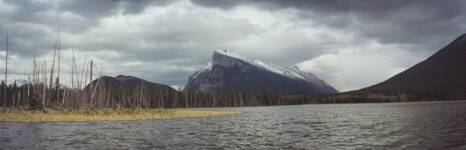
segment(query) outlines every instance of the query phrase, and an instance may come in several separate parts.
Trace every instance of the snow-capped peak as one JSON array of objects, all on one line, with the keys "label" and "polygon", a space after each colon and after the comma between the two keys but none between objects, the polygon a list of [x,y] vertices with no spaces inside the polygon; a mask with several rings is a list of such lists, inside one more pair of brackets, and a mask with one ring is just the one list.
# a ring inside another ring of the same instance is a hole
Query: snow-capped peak
[{"label": "snow-capped peak", "polygon": [[297,79],[301,79],[315,84],[322,85],[326,85],[323,81],[319,79],[312,74],[311,73],[300,70],[297,66],[287,66],[277,65],[269,63],[267,63],[257,60],[255,60],[253,65],[260,67],[274,73],[291,78]]},{"label": "snow-capped peak", "polygon": [[293,66],[283,66],[256,60],[249,59],[231,51],[227,50],[215,50],[211,59],[206,65],[196,72],[190,77],[184,90],[188,91],[235,90],[248,92],[255,91],[261,91],[286,94],[332,93],[338,92],[333,88],[324,81],[319,79],[310,73],[300,70],[299,67]]},{"label": "snow-capped peak", "polygon": [[218,49],[220,50],[216,50],[214,53],[214,54],[216,53],[221,55],[226,56],[237,59],[243,60],[247,60],[248,59],[238,54],[226,49]]},{"label": "snow-capped peak", "polygon": [[215,50],[211,60],[202,68],[194,74],[193,74],[192,78],[194,78],[201,73],[206,71],[210,71],[213,67],[215,65],[226,67],[230,67],[234,65],[238,65],[238,63],[246,63],[266,71],[287,77],[295,79],[299,79],[319,85],[323,86],[327,84],[310,73],[301,70],[296,66],[288,66],[276,65],[271,63],[267,63],[259,60],[251,60],[245,57],[226,49],[220,50]]}]

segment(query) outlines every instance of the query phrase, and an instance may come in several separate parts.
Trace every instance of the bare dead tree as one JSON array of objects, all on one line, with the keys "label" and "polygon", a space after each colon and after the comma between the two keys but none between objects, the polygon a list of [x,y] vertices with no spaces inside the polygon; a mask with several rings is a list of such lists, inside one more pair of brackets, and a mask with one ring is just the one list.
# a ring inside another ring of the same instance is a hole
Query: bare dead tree
[{"label": "bare dead tree", "polygon": [[30,74],[28,74],[27,82],[26,87],[27,85],[27,97],[26,102],[29,103],[30,101],[30,95],[31,97],[30,92],[31,84],[29,84],[33,82],[30,81]]},{"label": "bare dead tree", "polygon": [[92,82],[93,78],[93,61],[91,58],[90,65],[90,75],[89,73],[90,77],[90,80],[88,81]]},{"label": "bare dead tree", "polygon": [[71,79],[71,88],[74,89],[75,89],[75,73],[77,68],[76,63],[75,55],[75,51],[76,50],[72,49],[72,64]]},{"label": "bare dead tree", "polygon": [[35,45],[35,41],[33,41],[33,65],[32,76],[33,76],[32,81],[33,85],[35,82],[36,68],[36,60]]},{"label": "bare dead tree", "polygon": [[54,50],[52,60],[52,64],[50,74],[50,80],[49,87],[52,88],[53,86],[53,80],[54,70],[56,55],[57,47],[58,39],[56,39],[54,47]]},{"label": "bare dead tree", "polygon": [[[94,101],[93,100],[95,95],[97,91],[97,89],[101,83],[101,81],[102,80],[98,79],[97,80],[95,87],[93,87],[94,89],[91,88],[92,91],[91,92],[90,96],[91,106],[93,106],[94,105]],[[91,86],[92,84],[92,80],[90,84]]]},{"label": "bare dead tree", "polygon": [[60,55],[61,47],[61,34],[59,29],[58,34],[58,47],[57,45],[58,49],[57,47],[58,52],[58,56],[57,60],[58,58],[57,63],[58,61],[57,71],[58,75],[57,76],[57,83],[59,87],[60,83],[60,67],[61,69],[60,64],[61,60],[60,62],[61,54]]},{"label": "bare dead tree", "polygon": [[87,73],[84,72],[87,72],[87,62],[85,57],[84,59],[84,63],[83,61],[82,68],[80,74],[79,76],[78,74],[79,80],[78,84],[79,89],[81,89],[83,84],[83,80],[85,83],[85,81],[87,77]]},{"label": "bare dead tree", "polygon": [[88,93],[89,103],[92,103],[93,99],[93,94],[92,96],[93,90],[94,85],[92,84],[93,66],[93,61],[91,58],[89,65],[89,80],[88,82],[84,82],[86,83],[84,84],[89,83],[90,87]]},{"label": "bare dead tree", "polygon": [[[61,66],[60,68],[61,60],[60,62],[61,54],[61,33],[59,29],[58,34],[58,45],[57,47],[58,53],[57,64],[58,62],[57,68],[57,72],[56,85],[57,89],[56,87],[57,92],[56,90],[57,101],[59,101],[60,97],[60,76],[61,78],[60,74],[60,70]],[[65,104],[64,100],[65,100],[63,96],[64,96],[65,93],[63,93],[62,98],[62,103],[63,107]],[[65,92],[65,90],[63,90],[61,91]]]},{"label": "bare dead tree", "polygon": [[7,96],[7,92],[8,82],[7,84],[8,78],[8,49],[9,35],[8,30],[6,34],[6,38],[5,55],[5,79],[4,94],[4,98],[3,102],[4,100],[3,106],[6,107]]},{"label": "bare dead tree", "polygon": [[42,108],[40,109],[45,109],[46,107],[46,87],[47,89],[46,84],[47,80],[46,75],[47,77],[46,71],[47,73],[46,69],[47,67],[46,65],[47,63],[45,58],[44,58],[42,67],[41,71],[42,69],[42,86],[43,84],[42,88],[43,92],[42,93]]}]

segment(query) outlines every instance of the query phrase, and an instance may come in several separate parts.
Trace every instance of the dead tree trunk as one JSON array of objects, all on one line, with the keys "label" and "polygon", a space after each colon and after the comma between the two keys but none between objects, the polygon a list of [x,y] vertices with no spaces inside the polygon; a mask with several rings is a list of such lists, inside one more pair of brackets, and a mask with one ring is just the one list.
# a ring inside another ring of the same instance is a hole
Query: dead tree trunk
[{"label": "dead tree trunk", "polygon": [[5,79],[4,94],[3,107],[6,107],[7,96],[7,92],[8,82],[7,84],[8,78],[8,45],[9,35],[7,31],[6,36],[6,41],[5,56]]}]

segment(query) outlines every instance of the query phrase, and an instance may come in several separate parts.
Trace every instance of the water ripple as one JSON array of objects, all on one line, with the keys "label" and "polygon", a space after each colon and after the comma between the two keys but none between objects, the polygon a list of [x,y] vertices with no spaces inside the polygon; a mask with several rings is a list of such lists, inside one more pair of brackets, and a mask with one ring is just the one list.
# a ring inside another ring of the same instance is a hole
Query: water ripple
[{"label": "water ripple", "polygon": [[168,120],[160,121],[120,122],[34,124],[0,124],[0,149],[214,149],[338,149],[466,149],[466,102],[440,103],[352,104],[290,106],[270,107],[224,108],[207,109],[207,110],[236,111],[246,112],[246,114],[237,116]]}]

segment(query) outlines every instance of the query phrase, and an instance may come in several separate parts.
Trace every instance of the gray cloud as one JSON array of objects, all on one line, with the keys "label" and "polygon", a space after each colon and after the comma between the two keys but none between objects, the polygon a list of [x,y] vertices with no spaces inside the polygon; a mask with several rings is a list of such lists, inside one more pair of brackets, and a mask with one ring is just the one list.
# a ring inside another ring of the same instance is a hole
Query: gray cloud
[{"label": "gray cloud", "polygon": [[[0,3],[0,8],[6,11],[0,13],[1,18],[0,23],[3,27],[0,34],[4,35],[6,30],[10,31],[12,49],[14,49],[13,53],[18,53],[24,56],[32,56],[32,49],[35,42],[38,55],[42,54],[53,49],[55,40],[59,31],[77,34],[83,33],[99,24],[101,19],[121,13],[126,15],[137,14],[142,12],[148,7],[155,5],[160,6],[166,5],[173,1],[163,0],[156,1],[146,0],[85,0],[41,1],[19,0],[11,1],[5,0]],[[64,49],[73,44],[63,43]]]},{"label": "gray cloud", "polygon": [[220,0],[191,0],[195,3],[201,6],[228,9],[243,5],[254,5],[272,11],[283,9],[291,8],[299,10],[301,19],[317,20],[317,24],[350,30],[371,38],[377,39],[381,43],[389,43],[426,44],[424,48],[432,49],[442,43],[447,42],[451,37],[455,37],[460,35],[466,31],[465,21],[466,19],[466,2],[454,0],[379,0],[375,1],[371,0],[338,0],[334,1],[322,0],[251,0],[247,1],[243,0],[236,1]]}]

